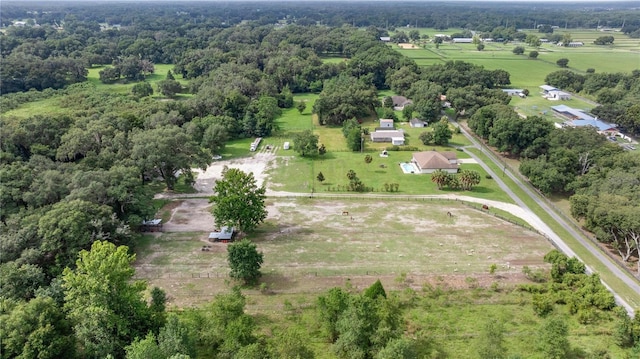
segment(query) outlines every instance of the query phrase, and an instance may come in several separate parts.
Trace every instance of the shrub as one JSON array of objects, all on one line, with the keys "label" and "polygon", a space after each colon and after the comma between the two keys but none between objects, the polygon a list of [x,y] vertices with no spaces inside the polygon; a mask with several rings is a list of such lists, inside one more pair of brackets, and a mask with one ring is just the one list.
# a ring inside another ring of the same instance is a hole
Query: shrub
[{"label": "shrub", "polygon": [[553,311],[553,300],[549,294],[534,294],[532,303],[534,311],[538,316],[543,317],[549,314]]}]

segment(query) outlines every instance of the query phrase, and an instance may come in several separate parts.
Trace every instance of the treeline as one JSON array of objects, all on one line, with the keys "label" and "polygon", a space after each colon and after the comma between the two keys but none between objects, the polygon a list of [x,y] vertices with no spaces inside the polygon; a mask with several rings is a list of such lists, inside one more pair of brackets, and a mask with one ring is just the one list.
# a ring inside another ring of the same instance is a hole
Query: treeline
[{"label": "treeline", "polygon": [[452,28],[464,28],[486,31],[498,26],[512,26],[518,28],[534,28],[538,25],[558,26],[562,28],[596,28],[596,26],[619,27],[625,26],[632,33],[640,24],[634,2],[609,2],[582,4],[521,3],[497,5],[489,2],[448,3],[426,4],[411,2],[377,3],[341,3],[339,7],[329,2],[297,3],[267,3],[246,1],[220,4],[212,4],[199,2],[170,4],[162,3],[152,4],[142,3],[132,4],[94,3],[80,6],[73,3],[74,10],[72,14],[68,11],[69,7],[63,3],[32,2],[28,4],[13,2],[4,4],[0,21],[3,26],[9,25],[11,20],[32,18],[41,24],[58,24],[69,21],[78,20],[93,24],[105,22],[127,26],[139,26],[143,23],[146,30],[161,30],[174,24],[192,24],[205,23],[209,26],[227,25],[234,26],[246,19],[262,24],[272,24],[279,20],[307,25],[320,23],[331,26],[341,26],[345,23],[360,27],[372,26],[381,27],[404,27],[408,25],[441,29]]}]

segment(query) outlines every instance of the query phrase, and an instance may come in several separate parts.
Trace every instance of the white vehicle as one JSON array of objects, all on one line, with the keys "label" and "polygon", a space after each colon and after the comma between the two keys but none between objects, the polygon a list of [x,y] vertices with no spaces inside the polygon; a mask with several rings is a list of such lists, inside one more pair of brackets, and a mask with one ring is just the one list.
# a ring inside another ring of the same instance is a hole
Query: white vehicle
[{"label": "white vehicle", "polygon": [[283,148],[284,150],[288,150],[290,147],[290,143],[288,142],[284,142]]}]

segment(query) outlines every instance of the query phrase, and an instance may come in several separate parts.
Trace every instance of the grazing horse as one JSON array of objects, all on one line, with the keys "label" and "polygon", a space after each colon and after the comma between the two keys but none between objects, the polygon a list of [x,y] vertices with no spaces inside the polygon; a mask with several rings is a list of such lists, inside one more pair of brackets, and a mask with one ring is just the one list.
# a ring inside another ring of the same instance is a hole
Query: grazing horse
[{"label": "grazing horse", "polygon": [[347,211],[343,211],[342,214],[344,216],[349,215],[349,212]]},{"label": "grazing horse", "polygon": [[482,205],[482,209],[485,210],[489,210],[489,209],[488,205],[484,204],[486,205]]},{"label": "grazing horse", "polygon": [[452,213],[451,212],[447,212],[447,216],[449,217],[453,217]]}]

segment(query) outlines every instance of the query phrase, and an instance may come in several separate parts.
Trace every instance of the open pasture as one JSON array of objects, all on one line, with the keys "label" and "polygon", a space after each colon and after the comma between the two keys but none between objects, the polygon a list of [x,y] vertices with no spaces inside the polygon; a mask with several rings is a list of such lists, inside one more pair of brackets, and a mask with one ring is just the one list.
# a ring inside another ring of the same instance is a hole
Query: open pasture
[{"label": "open pasture", "polygon": [[[613,32],[603,32],[586,29],[568,30],[574,41],[582,41],[585,45],[581,47],[563,47],[550,44],[544,44],[538,48],[529,46],[524,43],[515,42],[505,43],[486,43],[484,51],[478,51],[475,44],[455,44],[444,42],[437,47],[432,43],[423,43],[418,50],[410,50],[394,47],[398,51],[404,55],[415,60],[421,66],[426,66],[437,63],[460,60],[477,64],[489,69],[503,69],[511,73],[512,87],[536,87],[544,83],[544,79],[548,73],[559,70],[556,61],[561,58],[569,58],[569,68],[580,73],[585,73],[587,69],[592,68],[599,72],[630,72],[636,69],[640,69],[640,40],[630,38],[624,34]],[[614,36],[615,40],[613,45],[601,46],[592,43],[599,36]],[[436,34],[449,34],[462,31],[461,29],[445,31],[441,31],[433,29],[418,29],[423,34],[427,34],[431,38]],[[515,55],[511,52],[516,45],[525,47],[525,55]],[[532,60],[527,57],[530,51],[539,51],[539,56],[537,60]],[[525,33],[534,34],[542,39],[545,35],[532,30],[524,30]]]},{"label": "open pasture", "polygon": [[[545,266],[541,259],[552,247],[548,241],[538,234],[457,202],[434,200],[407,201],[298,199],[279,199],[267,203],[269,215],[266,221],[250,238],[264,254],[263,279],[274,292],[296,293],[312,291],[319,292],[344,283],[347,277],[361,278],[366,283],[374,282],[376,277],[387,278],[392,284],[393,278],[403,275],[413,278],[413,285],[420,288],[428,278],[444,276],[451,286],[466,286],[464,278],[476,275],[486,275],[492,263],[498,266],[497,275],[519,277],[524,264],[532,267]],[[208,242],[206,232],[168,232],[148,237],[137,247],[136,274],[141,278],[148,278],[152,285],[159,285],[168,291],[173,305],[191,304],[195,301],[206,301],[219,292],[227,290],[222,281],[227,278],[226,244]],[[182,226],[189,225],[183,221],[206,221],[207,219],[192,216],[176,216]],[[189,200],[207,206],[206,200]],[[203,245],[211,245],[210,251],[202,251]]]}]

